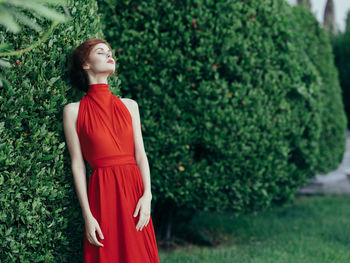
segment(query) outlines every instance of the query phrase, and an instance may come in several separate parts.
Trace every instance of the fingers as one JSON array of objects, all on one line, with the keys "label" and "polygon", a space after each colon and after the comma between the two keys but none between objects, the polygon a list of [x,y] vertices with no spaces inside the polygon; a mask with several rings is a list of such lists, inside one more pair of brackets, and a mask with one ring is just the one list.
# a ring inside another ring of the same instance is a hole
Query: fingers
[{"label": "fingers", "polygon": [[142,230],[144,226],[146,226],[148,223],[150,219],[150,213],[145,213],[141,212],[140,214],[140,218],[136,227],[137,231]]},{"label": "fingers", "polygon": [[99,225],[97,225],[97,231],[99,235],[100,238],[103,239],[104,239],[104,237],[101,230]]},{"label": "fingers", "polygon": [[91,244],[96,246],[100,246],[103,247],[104,245],[98,241],[96,236],[94,231],[91,235],[89,232],[88,238],[89,237],[88,239]]},{"label": "fingers", "polygon": [[105,246],[97,240],[96,231],[97,231],[100,238],[103,239],[104,239],[104,237],[99,224],[97,220],[93,217],[92,217],[85,221],[85,225],[86,237],[90,244],[103,247]]},{"label": "fingers", "polygon": [[147,226],[149,222],[150,218],[149,216],[148,219],[146,219],[144,226],[141,227],[141,232],[143,228],[143,227]]},{"label": "fingers", "polygon": [[[90,244],[97,246],[105,247],[104,246],[104,245],[98,241],[95,233],[95,230],[91,232],[88,232],[87,237],[88,240]],[[96,227],[98,232],[99,232],[100,238],[102,234],[102,233],[100,229],[99,230],[99,226]]]},{"label": "fingers", "polygon": [[145,226],[147,226],[150,220],[150,217],[148,217],[147,222],[146,220]]},{"label": "fingers", "polygon": [[133,216],[136,217],[139,211],[140,207],[140,202],[138,202],[134,213]]}]

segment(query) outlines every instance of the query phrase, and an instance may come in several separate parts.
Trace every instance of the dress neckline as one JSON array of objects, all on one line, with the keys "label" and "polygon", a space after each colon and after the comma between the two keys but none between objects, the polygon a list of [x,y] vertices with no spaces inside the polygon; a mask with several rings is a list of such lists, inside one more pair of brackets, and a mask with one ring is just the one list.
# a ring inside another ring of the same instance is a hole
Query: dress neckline
[{"label": "dress neckline", "polygon": [[104,95],[102,94],[110,95],[112,94],[107,83],[97,83],[93,84],[89,84],[89,86],[87,94],[91,95],[95,94],[99,94]]}]

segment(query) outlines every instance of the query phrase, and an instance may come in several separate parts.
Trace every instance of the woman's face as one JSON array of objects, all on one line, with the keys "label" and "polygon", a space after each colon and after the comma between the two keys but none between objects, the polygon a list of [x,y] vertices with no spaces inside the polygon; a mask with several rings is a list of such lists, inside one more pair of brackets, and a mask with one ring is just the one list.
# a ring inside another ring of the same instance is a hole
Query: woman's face
[{"label": "woman's face", "polygon": [[107,45],[103,43],[99,43],[94,46],[91,51],[87,62],[85,63],[83,67],[88,73],[89,74],[98,75],[96,74],[106,73],[108,76],[114,73],[115,69],[115,62],[112,56],[112,52]]}]

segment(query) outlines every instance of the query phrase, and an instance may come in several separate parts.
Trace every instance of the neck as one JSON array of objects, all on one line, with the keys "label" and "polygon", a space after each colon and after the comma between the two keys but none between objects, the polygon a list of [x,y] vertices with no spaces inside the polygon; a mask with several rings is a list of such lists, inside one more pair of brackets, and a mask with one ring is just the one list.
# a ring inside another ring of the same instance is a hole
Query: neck
[{"label": "neck", "polygon": [[109,89],[109,85],[106,83],[96,83],[92,84],[89,84],[88,94],[111,94],[110,90]]}]

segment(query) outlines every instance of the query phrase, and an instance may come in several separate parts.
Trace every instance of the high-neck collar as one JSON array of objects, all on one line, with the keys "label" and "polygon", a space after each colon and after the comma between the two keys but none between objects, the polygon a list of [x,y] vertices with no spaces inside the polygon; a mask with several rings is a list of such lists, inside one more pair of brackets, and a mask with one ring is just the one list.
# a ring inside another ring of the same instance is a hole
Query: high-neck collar
[{"label": "high-neck collar", "polygon": [[94,94],[112,94],[107,83],[97,83],[93,84],[89,84],[89,88],[87,93],[91,95]]}]

